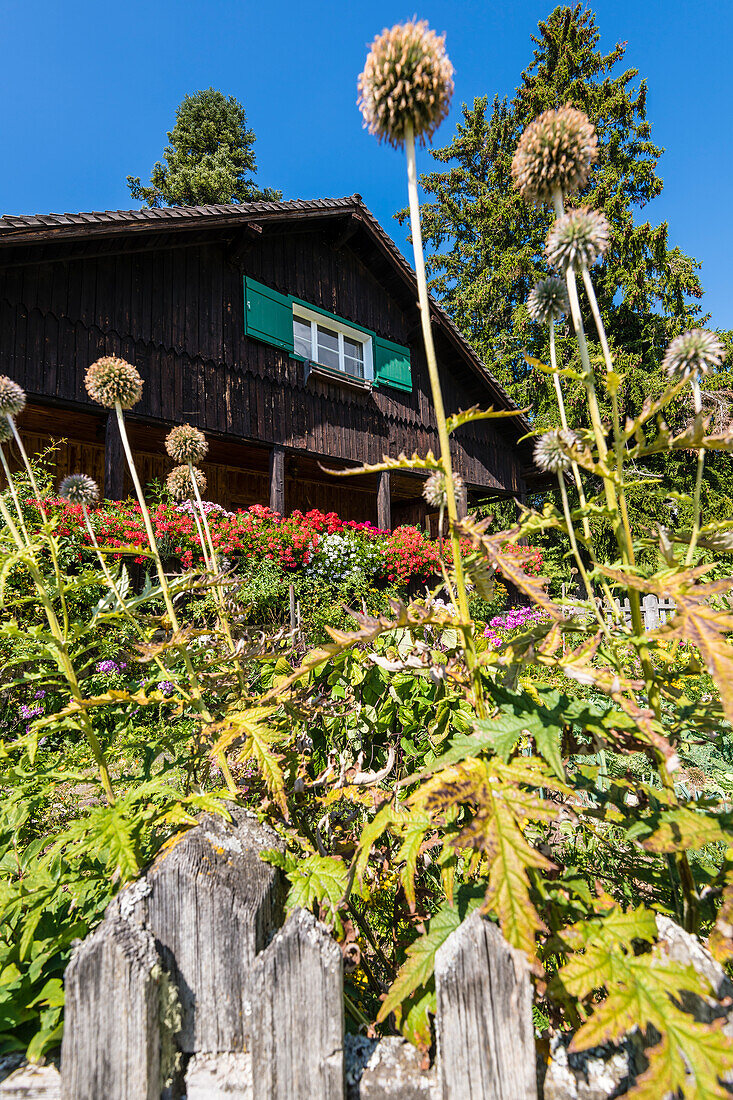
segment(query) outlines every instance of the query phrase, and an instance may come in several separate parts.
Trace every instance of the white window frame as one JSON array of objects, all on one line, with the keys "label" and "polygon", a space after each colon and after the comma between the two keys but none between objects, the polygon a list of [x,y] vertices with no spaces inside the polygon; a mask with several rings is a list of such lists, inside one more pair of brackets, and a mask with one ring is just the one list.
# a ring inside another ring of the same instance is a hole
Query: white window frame
[{"label": "white window frame", "polygon": [[[353,328],[346,323],[335,317],[309,309],[298,304],[293,305],[293,316],[299,320],[309,322],[311,326],[311,352],[310,359],[314,364],[318,364],[317,335],[317,324],[329,328],[338,333],[339,357],[339,371],[347,378],[355,378],[346,372],[344,362],[344,336],[361,344],[363,348],[364,360],[364,381],[373,382],[374,378],[374,361],[372,339],[368,334],[358,329]],[[333,370],[337,368],[323,367],[327,370]]]}]

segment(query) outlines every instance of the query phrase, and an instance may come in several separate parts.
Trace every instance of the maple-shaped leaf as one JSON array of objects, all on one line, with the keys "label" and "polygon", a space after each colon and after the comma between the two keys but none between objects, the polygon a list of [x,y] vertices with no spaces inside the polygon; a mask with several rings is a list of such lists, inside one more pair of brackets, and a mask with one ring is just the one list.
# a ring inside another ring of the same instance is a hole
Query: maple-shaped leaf
[{"label": "maple-shaped leaf", "polygon": [[[662,944],[655,944],[648,952],[636,953],[633,940],[653,940],[649,910],[632,910],[622,916],[615,906],[603,917],[581,922],[562,932],[559,938],[568,945],[580,948],[559,970],[555,983],[574,996],[594,1006],[594,1012],[573,1036],[570,1051],[584,1050],[607,1042],[618,1042],[637,1026],[643,1033],[651,1026],[662,1039],[649,1053],[649,1067],[630,1095],[639,1100],[650,1100],[680,1093],[686,1097],[723,1097],[729,1095],[718,1081],[733,1068],[733,1044],[722,1035],[719,1021],[712,1024],[700,1023],[682,1007],[681,994],[688,993],[703,998],[711,993],[709,982],[691,966],[670,960]],[[606,998],[598,1003],[598,990],[605,988]]]},{"label": "maple-shaped leaf", "polygon": [[721,904],[717,916],[716,922],[708,938],[708,948],[719,963],[724,964],[733,961],[733,850],[729,849],[727,855],[727,866],[725,870],[725,884],[723,888]]},{"label": "maple-shaped leaf", "polygon": [[400,834],[402,842],[394,857],[396,864],[404,861],[405,866],[401,879],[410,908],[414,911],[415,901],[415,879],[417,859],[425,836],[434,826],[431,818],[428,814],[412,813],[398,820]]},{"label": "maple-shaped leaf", "polygon": [[312,855],[298,863],[296,867],[286,874],[291,884],[286,901],[287,912],[299,907],[311,910],[315,901],[328,913],[330,920],[336,920],[339,906],[346,892],[349,872],[347,866],[340,857]]},{"label": "maple-shaped leaf", "polygon": [[539,970],[535,937],[544,925],[530,897],[529,869],[550,870],[554,865],[524,838],[524,827],[528,821],[549,822],[558,818],[558,806],[526,787],[544,785],[569,791],[537,758],[521,758],[506,765],[497,757],[487,760],[471,759],[433,776],[411,798],[411,804],[434,816],[455,813],[456,807],[465,806],[471,810],[470,820],[446,832],[446,845],[453,844],[458,851],[468,848],[484,853],[489,863],[489,879],[484,905],[496,912],[503,934],[511,945],[524,951],[535,969]]},{"label": "maple-shaped leaf", "polygon": [[[717,594],[720,590],[716,583],[695,586],[689,590],[675,593],[676,610],[672,619],[658,634],[679,639],[693,644],[699,652],[720,693],[726,718],[733,724],[733,648],[725,636],[733,630],[733,611],[717,609],[705,601],[708,595]],[[727,580],[727,591],[733,585],[733,581]]]},{"label": "maple-shaped leaf", "polygon": [[647,851],[658,853],[670,853],[684,849],[699,849],[709,844],[722,843],[730,844],[733,839],[733,828],[727,816],[706,813],[683,807],[660,813],[654,832],[641,843]]},{"label": "maple-shaped leaf", "polygon": [[223,752],[237,740],[242,742],[237,751],[240,760],[254,762],[270,794],[279,804],[283,812],[287,816],[284,775],[280,764],[281,756],[273,750],[273,746],[282,739],[282,732],[265,721],[273,714],[274,707],[258,706],[242,710],[230,710],[222,721],[215,726],[210,727],[212,731],[219,732],[220,736],[212,751],[213,755]]},{"label": "maple-shaped leaf", "polygon": [[544,609],[552,619],[563,619],[563,612],[546,593],[546,579],[531,576],[523,570],[516,557],[504,551],[506,546],[522,534],[519,527],[488,535],[489,519],[477,521],[469,517],[456,525],[460,533],[469,538],[475,549],[486,557],[490,564],[535,604]]},{"label": "maple-shaped leaf", "polygon": [[427,932],[407,948],[407,957],[381,1006],[376,1021],[381,1022],[407,998],[421,987],[427,987],[433,975],[437,950],[468,915],[480,906],[483,900],[483,890],[471,887],[462,887],[457,893],[454,904],[445,902],[431,918]]}]

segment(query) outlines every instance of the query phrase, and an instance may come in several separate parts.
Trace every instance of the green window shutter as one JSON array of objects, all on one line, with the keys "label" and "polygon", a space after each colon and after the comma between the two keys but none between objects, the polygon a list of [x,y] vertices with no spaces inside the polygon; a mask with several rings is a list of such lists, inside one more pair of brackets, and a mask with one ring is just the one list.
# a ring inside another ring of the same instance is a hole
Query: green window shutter
[{"label": "green window shutter", "polygon": [[412,393],[412,382],[410,356],[410,349],[400,345],[384,339],[377,337],[374,344],[375,358],[375,382],[389,386]]},{"label": "green window shutter", "polygon": [[293,334],[293,316],[291,299],[273,289],[245,276],[244,281],[244,302],[245,332],[247,336],[268,343],[292,353],[294,349]]}]

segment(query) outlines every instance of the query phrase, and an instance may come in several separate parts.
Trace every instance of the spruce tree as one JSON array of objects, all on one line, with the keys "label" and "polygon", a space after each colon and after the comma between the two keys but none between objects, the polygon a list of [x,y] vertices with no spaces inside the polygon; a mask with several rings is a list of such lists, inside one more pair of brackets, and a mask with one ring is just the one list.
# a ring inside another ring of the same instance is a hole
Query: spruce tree
[{"label": "spruce tree", "polygon": [[654,370],[670,337],[700,321],[698,263],[670,244],[667,225],[635,224],[634,211],[652,201],[663,189],[656,165],[663,150],[653,143],[646,113],[647,86],[634,69],[617,72],[627,47],[621,42],[606,54],[599,49],[600,36],[594,13],[579,5],[557,7],[532,38],[535,53],[512,100],[495,98],[489,111],[487,96],[463,106],[463,117],[449,146],[432,153],[448,170],[428,173],[420,180],[430,199],[423,209],[424,234],[431,253],[432,287],[476,348],[520,404],[533,400],[536,373],[527,367],[522,353],[544,354],[546,337],[529,324],[524,302],[535,281],[547,271],[542,252],[552,214],[548,207],[528,208],[512,185],[510,162],[522,131],[542,111],[568,103],[585,111],[599,135],[600,155],[588,187],[578,202],[604,211],[613,228],[612,247],[596,278],[598,297],[610,337],[635,357],[641,370]]},{"label": "spruce tree", "polygon": [[210,88],[185,96],[177,109],[175,126],[167,135],[169,143],[164,150],[163,159],[154,165],[149,186],[142,185],[139,177],[127,176],[127,183],[133,197],[152,207],[179,205],[199,205],[281,199],[281,192],[257,187],[251,177],[256,171],[254,130],[248,128],[245,109],[233,96],[225,97],[220,91]]},{"label": "spruce tree", "polygon": [[[422,175],[421,183],[429,198],[421,214],[432,288],[466,336],[519,405],[530,406],[536,427],[545,428],[559,423],[550,379],[525,360],[527,355],[548,362],[547,330],[531,322],[525,305],[531,287],[548,272],[543,249],[553,214],[548,206],[529,208],[512,184],[511,161],[521,133],[542,111],[569,103],[587,113],[599,136],[599,156],[586,189],[575,203],[604,211],[612,226],[612,242],[603,263],[593,271],[596,291],[623,387],[619,395],[624,415],[635,416],[646,397],[662,389],[660,362],[669,340],[684,330],[708,322],[701,310],[700,264],[671,243],[667,222],[655,226],[638,215],[663,189],[657,166],[663,150],[653,142],[646,112],[647,85],[635,69],[622,69],[625,42],[603,53],[595,13],[578,5],[556,7],[532,37],[533,56],[512,99],[479,97],[466,106],[451,143],[431,154],[445,169]],[[687,505],[673,495],[690,491],[695,466],[689,455],[680,453],[644,463],[638,492],[630,494],[637,532],[684,515]],[[729,455],[712,455],[706,470],[706,504],[720,515],[733,515],[733,464]],[[733,420],[733,376],[728,368],[707,382],[706,405],[718,419]],[[580,388],[564,381],[569,415],[580,425]],[[681,427],[693,413],[680,405],[667,411],[673,426]],[[569,366],[574,342],[560,328],[558,345]],[[586,332],[595,331],[590,314],[586,319]],[[720,333],[725,344],[731,346],[730,334]]]}]

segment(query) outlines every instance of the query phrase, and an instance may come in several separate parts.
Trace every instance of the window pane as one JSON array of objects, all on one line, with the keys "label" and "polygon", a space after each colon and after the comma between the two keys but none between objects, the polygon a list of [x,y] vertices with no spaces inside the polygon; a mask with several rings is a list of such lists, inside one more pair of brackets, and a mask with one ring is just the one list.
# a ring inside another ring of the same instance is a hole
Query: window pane
[{"label": "window pane", "polygon": [[363,358],[364,354],[363,349],[363,344],[344,336],[344,352],[347,357],[363,362]]},{"label": "window pane", "polygon": [[338,347],[338,333],[322,326],[318,324],[317,328],[318,346],[318,362],[323,365],[335,369],[341,369],[340,365]]},{"label": "window pane", "polygon": [[294,316],[294,349],[295,353],[301,355],[307,359],[311,359],[311,323]]},{"label": "window pane", "polygon": [[353,358],[349,355],[344,355],[344,369],[347,374],[353,377],[362,378],[364,377],[364,367],[363,360]]}]

